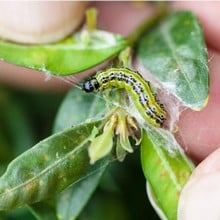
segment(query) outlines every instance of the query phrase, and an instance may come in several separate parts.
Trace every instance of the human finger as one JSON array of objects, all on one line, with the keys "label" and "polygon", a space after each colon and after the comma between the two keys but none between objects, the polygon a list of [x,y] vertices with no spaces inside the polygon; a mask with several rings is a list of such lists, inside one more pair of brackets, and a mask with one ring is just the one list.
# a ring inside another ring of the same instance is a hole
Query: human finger
[{"label": "human finger", "polygon": [[210,219],[215,220],[219,220],[220,212],[219,206],[220,202],[220,190],[219,186],[220,178],[220,149],[218,149],[210,155],[198,166],[197,166],[189,180],[185,186],[180,196],[179,204],[178,209],[178,220],[187,220],[191,219],[196,220],[205,220]]},{"label": "human finger", "polygon": [[55,1],[57,2],[49,1],[34,1],[28,2],[0,1],[0,36],[1,38],[21,43],[28,43],[35,44],[53,42],[61,39],[73,32],[79,25],[82,21],[86,5],[86,2],[77,2]]}]

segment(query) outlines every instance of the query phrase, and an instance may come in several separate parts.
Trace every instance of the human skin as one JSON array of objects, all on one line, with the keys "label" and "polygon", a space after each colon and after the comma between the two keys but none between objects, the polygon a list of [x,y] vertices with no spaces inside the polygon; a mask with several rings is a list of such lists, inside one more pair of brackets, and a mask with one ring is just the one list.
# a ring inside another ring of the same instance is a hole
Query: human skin
[{"label": "human skin", "polygon": [[[219,93],[220,77],[220,37],[220,27],[217,22],[220,16],[219,12],[220,2],[185,2],[176,2],[172,3],[173,10],[177,10],[186,9],[190,10],[196,14],[200,20],[203,27],[209,55],[210,83],[210,96],[207,106],[198,113],[189,109],[185,110],[181,115],[178,123],[179,131],[176,137],[188,155],[196,161],[201,163],[195,170],[192,176],[181,194],[179,210],[179,219],[184,220],[208,219],[206,214],[212,212],[209,219],[215,220],[220,214],[220,209],[218,204],[220,204],[220,192],[217,186],[216,181],[220,180],[220,150],[216,150],[220,144],[220,140],[219,136],[220,130],[220,119],[219,114],[220,104]],[[126,35],[142,20],[152,12],[152,10],[143,5],[129,3],[113,2],[108,3],[104,2],[95,3],[99,10],[98,24],[100,28]],[[43,75],[36,71],[31,71],[21,67],[17,67],[1,62],[0,67],[5,70],[0,72],[0,81],[6,82],[12,85],[32,89],[62,90],[65,86],[60,80],[56,80],[45,83]],[[208,198],[213,202],[207,204],[206,199],[195,199],[198,198]],[[45,18],[43,22],[45,26],[48,20]],[[28,80],[29,83],[23,83],[23,79]],[[209,207],[209,212],[204,207]],[[131,18],[128,23],[128,17],[133,17]],[[213,189],[210,193],[208,189]],[[16,17],[16,14],[11,15]],[[48,17],[52,15],[48,14]]]}]

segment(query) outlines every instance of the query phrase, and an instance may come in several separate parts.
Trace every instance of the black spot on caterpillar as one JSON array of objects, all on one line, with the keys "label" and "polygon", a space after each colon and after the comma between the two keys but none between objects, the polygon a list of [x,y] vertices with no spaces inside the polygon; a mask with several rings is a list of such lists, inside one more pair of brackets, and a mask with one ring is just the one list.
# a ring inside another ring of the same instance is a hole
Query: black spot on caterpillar
[{"label": "black spot on caterpillar", "polygon": [[151,91],[150,83],[143,78],[139,73],[126,68],[112,68],[97,74],[91,78],[84,82],[82,89],[86,92],[96,92],[115,87],[116,88],[121,88],[125,89],[132,98],[135,105],[139,112],[146,121],[150,124],[156,127],[162,126],[166,118],[166,112],[162,104],[157,101],[155,94]]}]

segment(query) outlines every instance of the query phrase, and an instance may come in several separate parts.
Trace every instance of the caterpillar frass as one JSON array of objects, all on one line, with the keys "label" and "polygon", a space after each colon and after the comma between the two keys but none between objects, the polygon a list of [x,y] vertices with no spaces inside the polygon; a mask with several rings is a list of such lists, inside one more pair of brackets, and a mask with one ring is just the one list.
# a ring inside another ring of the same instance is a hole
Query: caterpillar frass
[{"label": "caterpillar frass", "polygon": [[143,78],[139,73],[126,68],[111,68],[107,70],[100,73],[98,73],[83,83],[83,87],[82,89],[86,92],[95,92],[102,91],[106,89],[115,88],[121,88],[125,89],[132,98],[135,105],[137,109],[144,119],[150,124],[156,127],[161,127],[166,119],[166,112],[162,104],[159,103],[156,98],[150,87],[150,83]]}]

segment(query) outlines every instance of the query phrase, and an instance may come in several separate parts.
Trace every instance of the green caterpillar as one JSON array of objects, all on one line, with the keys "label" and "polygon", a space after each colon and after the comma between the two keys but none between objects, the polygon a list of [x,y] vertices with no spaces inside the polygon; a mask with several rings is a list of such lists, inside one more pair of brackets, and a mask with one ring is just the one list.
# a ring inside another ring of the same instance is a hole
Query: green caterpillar
[{"label": "green caterpillar", "polygon": [[132,98],[137,109],[144,119],[150,124],[156,127],[161,127],[166,119],[166,112],[162,104],[157,101],[155,96],[150,87],[150,83],[143,78],[139,73],[126,68],[111,68],[107,70],[97,74],[91,78],[84,82],[82,89],[86,92],[93,92],[102,91],[109,88],[121,88],[125,89]]}]

